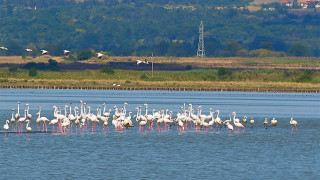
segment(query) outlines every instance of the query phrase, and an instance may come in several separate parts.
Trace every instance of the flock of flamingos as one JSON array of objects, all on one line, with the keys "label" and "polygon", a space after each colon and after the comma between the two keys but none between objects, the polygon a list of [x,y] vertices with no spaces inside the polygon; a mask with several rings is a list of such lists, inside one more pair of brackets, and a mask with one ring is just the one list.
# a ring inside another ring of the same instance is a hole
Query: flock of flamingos
[{"label": "flock of flamingos", "polygon": [[[231,133],[235,127],[238,133],[240,128],[245,132],[247,121],[246,115],[242,120],[236,117],[236,112],[232,112],[229,116],[229,119],[223,121],[219,116],[219,110],[213,111],[210,107],[210,112],[208,115],[202,114],[202,107],[200,106],[195,109],[193,108],[192,104],[180,106],[181,111],[176,114],[175,119],[172,111],[166,110],[157,111],[153,108],[152,113],[148,113],[148,104],[144,104],[143,106],[136,107],[137,112],[132,118],[132,112],[127,113],[126,107],[127,103],[125,102],[122,109],[115,106],[113,115],[111,115],[112,110],[110,109],[106,112],[106,103],[103,104],[103,111],[99,106],[96,110],[96,114],[91,112],[91,107],[87,103],[80,100],[81,106],[72,108],[72,104],[71,102],[62,109],[59,107],[53,105],[53,111],[54,119],[50,120],[46,117],[41,115],[41,107],[37,107],[40,109],[36,114],[37,131],[32,131],[30,124],[32,116],[29,112],[29,104],[25,104],[25,109],[21,115],[20,112],[20,102],[18,102],[17,113],[13,108],[11,120],[6,120],[6,123],[2,126],[5,133],[17,133],[32,133],[30,132],[44,133],[48,132],[47,124],[52,125],[52,133],[72,133],[73,129],[77,133],[89,131],[96,132],[98,126],[102,126],[102,132],[108,132],[110,116],[111,118],[111,125],[114,126],[115,131],[123,131],[134,126],[133,121],[136,121],[139,126],[139,133],[144,133],[144,127],[147,126],[148,131],[152,131],[156,122],[157,130],[160,132],[169,130],[174,124],[179,132],[186,131],[189,129],[197,131],[203,131],[205,132],[212,131],[213,126],[218,132],[223,126]],[[292,126],[292,132],[295,128],[297,132],[298,122],[291,117],[290,123]],[[274,127],[277,126],[277,121],[274,117],[270,122],[270,125]],[[263,125],[266,129],[269,125],[268,118],[265,118]],[[252,118],[249,122],[252,129],[255,122]],[[141,113],[144,108],[145,114]],[[25,123],[26,132],[23,128]]]}]

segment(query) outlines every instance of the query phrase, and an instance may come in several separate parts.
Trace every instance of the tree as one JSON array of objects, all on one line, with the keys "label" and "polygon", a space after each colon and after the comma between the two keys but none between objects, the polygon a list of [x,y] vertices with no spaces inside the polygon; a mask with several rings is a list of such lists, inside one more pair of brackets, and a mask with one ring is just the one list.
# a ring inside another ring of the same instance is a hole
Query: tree
[{"label": "tree", "polygon": [[85,49],[87,50],[83,50],[79,52],[77,59],[80,60],[85,60],[89,59],[94,56],[94,53],[89,49]]},{"label": "tree", "polygon": [[32,77],[36,76],[37,74],[37,70],[35,68],[31,68],[29,71],[29,76]]},{"label": "tree", "polygon": [[310,48],[309,48],[301,43],[296,43],[292,45],[289,50],[290,55],[295,56],[311,56],[312,53],[311,52]]},{"label": "tree", "polygon": [[169,43],[165,41],[161,41],[161,42],[157,44],[154,50],[154,54],[157,56],[165,56],[167,54],[168,50],[170,44]]},{"label": "tree", "polygon": [[102,68],[101,72],[103,73],[110,74],[114,74],[115,73],[115,69],[114,71],[111,67],[106,67]]},{"label": "tree", "polygon": [[18,71],[18,67],[15,65],[10,67],[9,68],[9,72],[10,72],[14,73]]},{"label": "tree", "polygon": [[225,56],[228,57],[233,56],[237,56],[237,52],[243,49],[246,49],[243,46],[236,42],[227,42],[227,43],[222,53],[224,57]]}]

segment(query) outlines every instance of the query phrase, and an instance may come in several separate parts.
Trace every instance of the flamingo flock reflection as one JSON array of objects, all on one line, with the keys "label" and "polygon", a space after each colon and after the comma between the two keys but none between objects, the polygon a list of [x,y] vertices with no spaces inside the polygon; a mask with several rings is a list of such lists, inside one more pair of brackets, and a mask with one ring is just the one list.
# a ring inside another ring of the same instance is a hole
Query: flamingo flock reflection
[{"label": "flamingo flock reflection", "polygon": [[[209,108],[209,113],[207,114],[203,113],[202,105],[194,108],[192,104],[184,104],[176,114],[168,109],[156,111],[154,108],[150,113],[148,104],[144,104],[135,108],[136,113],[133,117],[131,112],[127,112],[128,103],[124,102],[123,107],[113,106],[113,111],[110,107],[108,111],[106,103],[102,103],[103,109],[97,107],[95,112],[90,108],[92,107],[80,99],[80,107],[76,106],[72,107],[72,102],[69,103],[62,108],[55,105],[52,107],[53,111],[53,117],[51,120],[41,114],[42,108],[38,106],[38,112],[35,114],[37,119],[32,121],[32,116],[29,112],[30,108],[29,104],[25,104],[25,109],[23,115],[20,115],[20,102],[17,103],[17,113],[13,114],[16,110],[12,109],[11,116],[11,120],[6,120],[3,129],[8,134],[11,125],[11,133],[28,133],[32,132],[31,123],[35,122],[37,126],[37,130],[32,131],[39,133],[48,133],[48,124],[52,128],[51,133],[73,133],[74,130],[76,134],[81,133],[90,132],[94,133],[100,131],[107,133],[109,130],[109,121],[111,121],[111,126],[113,126],[115,131],[125,131],[135,126],[135,124],[139,126],[139,133],[145,133],[145,126],[147,126],[147,131],[154,131],[154,122],[156,123],[157,131],[160,132],[169,131],[175,127],[178,132],[193,131],[204,132],[206,133],[215,131],[218,132],[223,128],[230,133],[234,132],[234,126],[237,133],[239,133],[241,128],[243,133],[245,133],[247,121],[247,116],[243,117],[242,122],[237,116],[236,112],[229,113],[229,118],[223,121],[220,117],[220,111]],[[292,126],[292,132],[294,131],[294,127],[298,133],[298,122],[291,117],[290,122]],[[276,127],[278,122],[275,117],[271,121],[271,127]],[[269,125],[268,118],[265,118],[262,125],[267,129]],[[256,121],[251,117],[250,123],[252,128]],[[24,123],[26,123],[25,130],[24,129]]]}]

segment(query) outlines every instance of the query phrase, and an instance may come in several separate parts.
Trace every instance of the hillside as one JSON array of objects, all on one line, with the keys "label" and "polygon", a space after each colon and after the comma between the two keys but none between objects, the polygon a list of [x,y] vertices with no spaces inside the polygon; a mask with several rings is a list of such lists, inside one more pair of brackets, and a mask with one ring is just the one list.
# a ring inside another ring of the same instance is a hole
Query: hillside
[{"label": "hillside", "polygon": [[[138,56],[150,55],[152,51],[158,56],[195,56],[198,42],[198,28],[200,21],[204,22],[205,47],[207,56],[248,56],[251,50],[260,49],[265,49],[297,56],[319,56],[320,52],[319,13],[310,13],[299,16],[289,13],[286,7],[277,5],[273,11],[260,10],[255,12],[248,11],[246,7],[252,1],[248,0],[165,0],[161,1],[155,0],[85,0],[81,1],[65,0],[48,1],[18,0],[7,1],[3,0],[0,3],[0,46],[8,47],[8,51],[0,50],[0,55],[27,55],[24,48],[32,48],[37,56],[40,49],[48,49],[51,55],[61,55],[63,49],[69,49],[75,54],[84,49],[93,48],[96,52],[104,51],[110,55],[125,56],[133,55]],[[298,43],[298,48],[291,48]]]}]

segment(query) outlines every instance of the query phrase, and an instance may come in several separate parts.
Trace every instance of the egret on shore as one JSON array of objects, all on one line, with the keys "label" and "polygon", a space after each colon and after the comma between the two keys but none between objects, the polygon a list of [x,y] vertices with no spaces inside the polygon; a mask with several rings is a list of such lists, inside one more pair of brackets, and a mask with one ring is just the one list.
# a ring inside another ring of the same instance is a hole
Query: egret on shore
[{"label": "egret on shore", "polygon": [[32,49],[28,48],[24,49],[28,52],[32,52]]}]

